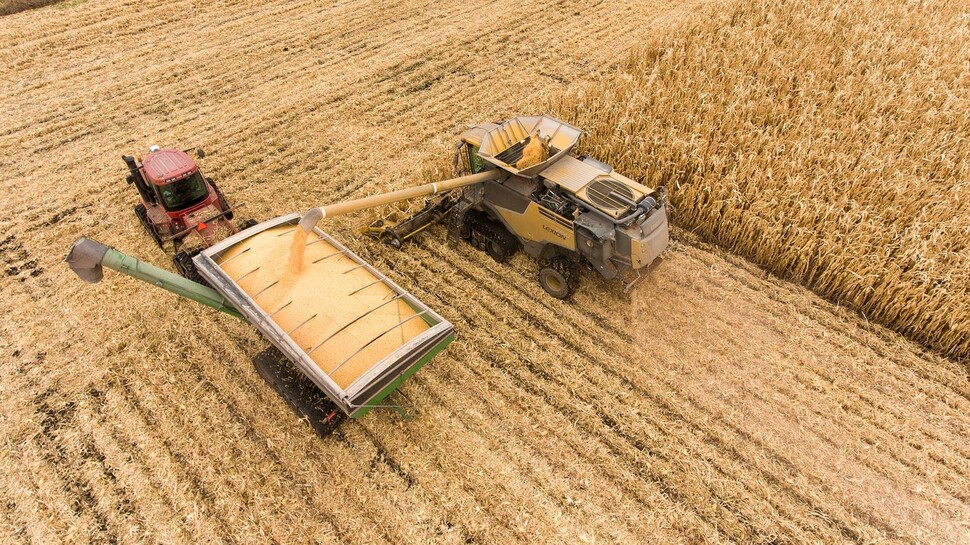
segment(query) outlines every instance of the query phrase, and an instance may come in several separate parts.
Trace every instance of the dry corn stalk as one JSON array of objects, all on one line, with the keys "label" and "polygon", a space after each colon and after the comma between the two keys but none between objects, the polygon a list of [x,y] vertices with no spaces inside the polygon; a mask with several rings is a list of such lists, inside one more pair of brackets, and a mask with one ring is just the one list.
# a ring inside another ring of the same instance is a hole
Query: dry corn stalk
[{"label": "dry corn stalk", "polygon": [[592,155],[611,161],[617,168],[643,178],[647,185],[668,185],[680,224],[830,298],[852,306],[868,317],[958,359],[970,357],[970,116],[970,67],[970,30],[966,8],[957,3],[902,3],[880,0],[853,2],[792,0],[783,2],[742,1],[732,9],[692,24],[688,30],[663,37],[629,57],[618,73],[550,102],[550,110],[590,131],[584,143]]}]

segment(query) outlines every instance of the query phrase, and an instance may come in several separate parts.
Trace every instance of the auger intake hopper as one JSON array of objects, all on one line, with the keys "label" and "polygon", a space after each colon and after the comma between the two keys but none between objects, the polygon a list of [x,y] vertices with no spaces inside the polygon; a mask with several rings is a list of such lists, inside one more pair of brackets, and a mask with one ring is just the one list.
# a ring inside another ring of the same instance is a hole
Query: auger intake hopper
[{"label": "auger intake hopper", "polygon": [[[566,155],[578,141],[582,131],[578,128],[548,116],[521,116],[510,119],[491,129],[484,134],[478,153],[480,157],[498,167],[517,175],[532,178],[547,167]],[[542,139],[543,143],[547,148],[540,161],[523,164],[523,154],[526,149],[536,138]]]},{"label": "auger intake hopper", "polygon": [[301,215],[292,214],[267,221],[231,237],[201,252],[194,261],[200,274],[292,361],[304,374],[348,415],[357,418],[377,406],[406,379],[453,339],[452,325],[353,253],[317,228],[308,233],[301,267],[294,269],[288,261],[291,246]]}]

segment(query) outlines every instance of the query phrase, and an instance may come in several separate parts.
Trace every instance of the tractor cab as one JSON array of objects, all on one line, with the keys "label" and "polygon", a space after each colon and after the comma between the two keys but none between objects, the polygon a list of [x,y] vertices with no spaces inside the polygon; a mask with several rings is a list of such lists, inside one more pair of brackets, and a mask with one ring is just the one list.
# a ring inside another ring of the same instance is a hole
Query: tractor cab
[{"label": "tractor cab", "polygon": [[152,152],[147,156],[142,165],[145,180],[154,194],[156,202],[170,212],[180,211],[201,203],[209,197],[210,189],[207,184],[196,164],[185,152],[174,149],[165,149]]},{"label": "tractor cab", "polygon": [[[185,277],[201,282],[190,261],[195,253],[239,231],[231,221],[234,215],[225,198],[211,179],[205,177],[194,160],[184,151],[172,148],[160,149],[153,145],[144,160],[131,156],[122,156],[128,168],[127,182],[136,187],[142,201],[134,207],[136,216],[158,245],[163,249],[172,248],[176,267]],[[243,223],[243,229],[256,223],[251,220]],[[197,150],[198,157],[204,157],[203,150]]]},{"label": "tractor cab", "polygon": [[[166,223],[165,229],[181,230],[192,225],[190,216],[201,211],[208,216],[212,213],[225,213],[226,219],[232,219],[233,215],[221,193],[212,180],[205,177],[195,162],[186,152],[173,148],[161,149],[153,145],[144,160],[130,156],[123,156],[129,170],[127,181],[135,186],[142,199],[142,204],[153,224]],[[206,156],[202,150],[197,150],[199,158]]]}]

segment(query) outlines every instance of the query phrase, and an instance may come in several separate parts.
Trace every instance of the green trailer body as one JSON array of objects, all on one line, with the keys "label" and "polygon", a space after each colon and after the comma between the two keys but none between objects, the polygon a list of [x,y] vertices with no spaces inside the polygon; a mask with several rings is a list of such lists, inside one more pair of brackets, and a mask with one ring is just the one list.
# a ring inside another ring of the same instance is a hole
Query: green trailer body
[{"label": "green trailer body", "polygon": [[[220,259],[235,247],[265,231],[283,227],[297,229],[301,216],[297,214],[290,214],[263,222],[228,238],[199,253],[193,260],[196,268],[209,284],[224,297],[292,362],[308,378],[348,416],[357,419],[378,406],[410,376],[453,340],[453,325],[344,246],[319,229],[314,227],[313,233],[342,254],[342,259],[354,264],[354,268],[368,271],[376,281],[383,285],[427,324],[427,330],[412,338],[395,350],[367,364],[367,370],[349,385],[342,385],[311,358],[306,346],[301,346],[277,321],[277,317],[262,307],[247,290],[220,266]],[[362,316],[371,311],[362,302],[358,314]],[[317,280],[322,284],[336,279],[324,275]],[[305,274],[322,274],[309,269]],[[378,336],[387,331],[379,330]]]},{"label": "green trailer body", "polygon": [[387,397],[393,393],[410,377],[454,340],[454,326],[344,247],[317,229],[318,234],[340,248],[345,255],[370,271],[391,289],[409,306],[416,311],[428,326],[427,331],[393,353],[375,363],[371,371],[350,389],[341,388],[322,372],[293,340],[272,321],[233,280],[223,273],[213,258],[233,245],[265,229],[282,224],[296,224],[301,216],[293,214],[257,225],[226,240],[196,257],[196,263],[200,272],[213,287],[204,286],[89,239],[81,238],[74,243],[66,259],[77,275],[89,283],[100,282],[105,267],[115,270],[251,323],[308,379],[343,413],[352,418],[361,418],[376,407],[388,407],[401,412],[401,407],[385,403]]}]

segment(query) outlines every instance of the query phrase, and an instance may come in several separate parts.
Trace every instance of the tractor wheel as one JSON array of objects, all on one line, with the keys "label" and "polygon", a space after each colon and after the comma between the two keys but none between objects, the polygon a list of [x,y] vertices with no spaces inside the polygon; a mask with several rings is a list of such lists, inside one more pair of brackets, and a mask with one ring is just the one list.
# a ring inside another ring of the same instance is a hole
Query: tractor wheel
[{"label": "tractor wheel", "polygon": [[208,286],[207,282],[199,273],[192,260],[192,259],[199,251],[192,252],[180,251],[173,258],[175,266],[180,275],[191,281]]},{"label": "tractor wheel", "polygon": [[579,273],[578,268],[575,263],[565,257],[560,256],[549,260],[539,271],[539,281],[544,290],[552,296],[563,300],[567,299],[575,292],[579,285]]},{"label": "tractor wheel", "polygon": [[149,233],[160,248],[164,249],[163,241],[157,231],[149,221],[146,208],[141,202],[134,207],[134,211],[139,220],[142,225]]},{"label": "tractor wheel", "polygon": [[[212,178],[207,178],[208,183],[210,184],[217,195],[221,209],[224,210],[228,210],[229,208],[228,202],[224,195],[218,187],[215,182]],[[230,212],[226,213],[224,217],[228,220],[232,221],[234,214],[231,210]]]},{"label": "tractor wheel", "polygon": [[240,226],[240,231],[247,229],[256,225],[258,225],[258,221],[254,219],[249,219],[244,221],[243,221]]}]

